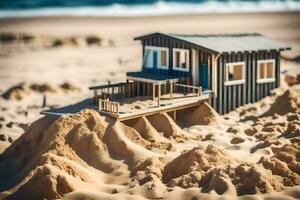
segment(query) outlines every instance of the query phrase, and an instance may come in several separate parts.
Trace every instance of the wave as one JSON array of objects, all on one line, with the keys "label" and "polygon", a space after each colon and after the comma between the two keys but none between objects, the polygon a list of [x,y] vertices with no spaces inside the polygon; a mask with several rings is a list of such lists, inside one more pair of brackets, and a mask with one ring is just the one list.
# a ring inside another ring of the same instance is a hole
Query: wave
[{"label": "wave", "polygon": [[6,10],[0,10],[0,18],[19,18],[26,17],[49,16],[101,16],[105,17],[146,16],[175,15],[186,14],[196,14],[219,13],[232,13],[267,12],[277,12],[300,11],[300,1],[293,0],[277,1],[270,1],[265,0],[261,1],[228,1],[224,2],[218,1],[208,1],[197,3],[169,2],[160,1],[152,4],[136,5],[131,5],[113,4],[109,6],[94,6],[72,7],[55,7],[49,8]]}]

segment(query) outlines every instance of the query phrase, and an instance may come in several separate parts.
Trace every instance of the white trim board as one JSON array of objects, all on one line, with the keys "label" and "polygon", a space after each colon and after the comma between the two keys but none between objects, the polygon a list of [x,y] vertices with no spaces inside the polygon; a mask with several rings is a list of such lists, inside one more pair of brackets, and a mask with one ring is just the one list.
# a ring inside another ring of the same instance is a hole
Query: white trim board
[{"label": "white trim board", "polygon": [[[145,46],[145,53],[147,49],[148,50],[152,50],[150,52],[150,62],[149,60],[151,67],[148,65],[144,65],[148,68],[152,68],[154,67],[153,58],[153,51],[157,51],[157,69],[159,69],[168,70],[169,68],[169,48],[167,47],[150,46],[149,46]],[[166,64],[165,66],[160,64],[160,62],[161,56],[160,51],[166,51]]]},{"label": "white trim board", "polygon": [[[225,78],[224,85],[226,86],[235,85],[244,84],[245,82],[245,62],[243,61],[241,62],[236,62],[226,63],[225,68]],[[242,65],[242,79],[238,80],[236,80],[228,81],[228,67],[233,66],[235,65]]]},{"label": "white trim board", "polygon": [[[275,82],[275,60],[273,59],[268,59],[264,60],[257,60],[257,80],[256,80],[259,84]],[[267,70],[266,70],[267,68],[265,64],[267,63],[272,63],[272,77],[270,78],[266,78],[267,74]],[[264,73],[264,78],[260,78],[260,64],[263,63],[265,68]]]},{"label": "white trim board", "polygon": [[[183,49],[177,48],[173,48],[172,52],[173,58],[173,67],[172,65],[173,70],[187,72],[189,72],[190,68],[190,57],[189,53],[190,55],[189,49]],[[186,53],[186,68],[176,67],[175,64],[175,53],[177,52],[181,52],[179,53],[183,52]]]}]

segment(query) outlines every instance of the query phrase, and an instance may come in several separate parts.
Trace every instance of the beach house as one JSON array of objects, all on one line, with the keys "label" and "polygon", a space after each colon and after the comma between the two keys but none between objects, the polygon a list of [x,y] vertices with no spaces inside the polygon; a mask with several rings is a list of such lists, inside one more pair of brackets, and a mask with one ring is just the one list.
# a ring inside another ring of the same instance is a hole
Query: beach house
[{"label": "beach house", "polygon": [[194,106],[203,101],[207,101],[218,113],[223,114],[229,112],[242,105],[255,102],[268,95],[270,91],[280,85],[280,53],[285,50],[289,50],[291,48],[285,44],[278,42],[256,33],[234,34],[217,34],[195,35],[172,34],[158,33],[152,33],[135,38],[135,40],[141,41],[143,54],[141,70],[137,72],[127,72],[127,82],[90,87],[94,92],[95,101],[99,104],[99,111],[108,114],[122,115],[126,116],[126,112],[120,111],[120,101],[117,99],[140,96],[147,97],[157,102],[156,106],[149,106],[149,109],[141,109],[138,111],[130,111],[130,116],[149,114],[163,110],[167,112],[174,112],[179,109],[183,109]]}]

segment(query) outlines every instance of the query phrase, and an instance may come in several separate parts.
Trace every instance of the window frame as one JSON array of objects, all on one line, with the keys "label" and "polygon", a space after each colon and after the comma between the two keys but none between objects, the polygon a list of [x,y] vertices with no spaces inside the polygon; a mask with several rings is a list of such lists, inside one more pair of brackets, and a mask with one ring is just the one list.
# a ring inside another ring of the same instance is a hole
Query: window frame
[{"label": "window frame", "polygon": [[[169,48],[167,47],[150,46],[149,46],[147,44],[145,47],[145,52],[146,50],[150,50],[152,51],[152,55],[151,64],[153,65],[150,67],[146,65],[144,66],[147,68],[151,69],[155,68],[153,66],[154,66],[153,59],[153,50],[157,50],[158,54],[157,59],[157,69],[159,69],[168,70],[169,68]],[[161,56],[160,51],[162,50],[166,51],[166,55],[167,59],[166,61],[166,65],[160,65],[160,60]]]},{"label": "window frame", "polygon": [[[189,49],[173,48],[172,51],[173,58],[172,61],[173,59],[173,64],[172,69],[178,71],[189,72],[190,68],[190,53]],[[176,52],[181,52],[179,53],[183,52],[186,53],[187,56],[186,61],[186,68],[177,67],[175,64],[176,57],[175,56]]]},{"label": "window frame", "polygon": [[[244,61],[240,61],[242,62],[236,62],[226,63],[225,68],[225,79],[224,84],[225,86],[236,85],[245,84],[245,68],[246,66]],[[229,70],[228,70],[230,66],[234,66],[235,65],[242,65],[242,79],[238,80],[228,80],[229,78]]]},{"label": "window frame", "polygon": [[[256,81],[258,84],[267,83],[275,82],[275,59],[268,59],[264,60],[257,60],[257,81]],[[266,78],[267,74],[267,67],[266,63],[268,63],[271,62],[273,64],[272,69],[272,78]],[[262,79],[260,76],[260,67],[261,69],[260,64],[263,63],[264,63],[264,76]]]}]

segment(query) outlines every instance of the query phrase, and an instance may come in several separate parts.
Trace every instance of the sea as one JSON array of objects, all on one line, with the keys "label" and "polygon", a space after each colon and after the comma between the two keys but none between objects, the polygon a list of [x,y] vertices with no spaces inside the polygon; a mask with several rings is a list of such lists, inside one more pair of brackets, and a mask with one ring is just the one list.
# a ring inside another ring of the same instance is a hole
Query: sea
[{"label": "sea", "polygon": [[300,11],[300,0],[0,0],[0,18],[9,18],[45,16],[99,16],[114,17],[147,16],[174,15],[217,13],[224,13],[269,12],[291,12]]}]

